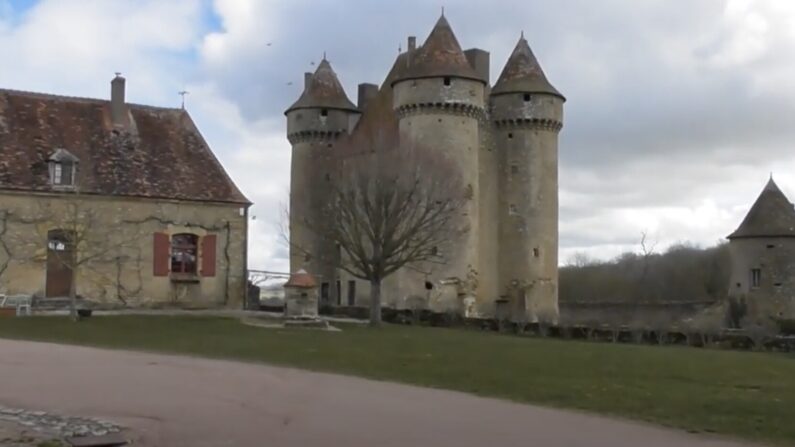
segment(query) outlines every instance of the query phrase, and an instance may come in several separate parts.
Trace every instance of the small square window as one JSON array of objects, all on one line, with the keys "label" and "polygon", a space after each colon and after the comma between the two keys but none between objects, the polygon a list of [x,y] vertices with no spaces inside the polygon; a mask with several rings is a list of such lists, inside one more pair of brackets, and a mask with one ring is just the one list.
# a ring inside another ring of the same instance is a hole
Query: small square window
[{"label": "small square window", "polygon": [[322,117],[327,117],[328,115],[328,110],[326,109],[321,109],[321,111],[320,113]]},{"label": "small square window", "polygon": [[449,77],[445,77],[443,82],[445,86],[450,86],[451,84],[451,78]]},{"label": "small square window", "polygon": [[513,139],[513,135],[512,133],[508,133],[508,139]]},{"label": "small square window", "polygon": [[529,93],[525,93],[523,96],[524,103],[525,102],[530,102],[531,100],[531,95]]},{"label": "small square window", "polygon": [[540,252],[539,248],[533,248],[533,256],[537,258],[540,256]]}]

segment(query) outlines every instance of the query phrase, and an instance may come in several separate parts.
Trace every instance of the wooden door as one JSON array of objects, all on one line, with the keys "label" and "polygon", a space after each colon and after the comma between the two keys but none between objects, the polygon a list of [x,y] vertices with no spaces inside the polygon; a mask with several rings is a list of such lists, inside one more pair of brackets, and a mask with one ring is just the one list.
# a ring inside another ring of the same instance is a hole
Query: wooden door
[{"label": "wooden door", "polygon": [[53,230],[48,233],[47,252],[46,289],[45,293],[47,297],[68,297],[72,283],[72,273],[69,266],[73,261],[74,257],[73,246],[68,232],[61,230]]}]

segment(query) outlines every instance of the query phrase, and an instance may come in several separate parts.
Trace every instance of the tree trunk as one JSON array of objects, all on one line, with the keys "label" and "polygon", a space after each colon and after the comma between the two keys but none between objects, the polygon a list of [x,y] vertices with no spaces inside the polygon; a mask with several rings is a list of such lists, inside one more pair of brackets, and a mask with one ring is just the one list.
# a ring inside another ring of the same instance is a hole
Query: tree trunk
[{"label": "tree trunk", "polygon": [[381,322],[381,280],[371,280],[370,285],[370,325],[375,327],[376,326],[380,326]]},{"label": "tree trunk", "polygon": [[77,279],[76,270],[73,266],[70,270],[71,282],[69,291],[70,307],[70,316],[73,322],[77,322],[78,320],[77,306],[76,289],[76,281]]}]

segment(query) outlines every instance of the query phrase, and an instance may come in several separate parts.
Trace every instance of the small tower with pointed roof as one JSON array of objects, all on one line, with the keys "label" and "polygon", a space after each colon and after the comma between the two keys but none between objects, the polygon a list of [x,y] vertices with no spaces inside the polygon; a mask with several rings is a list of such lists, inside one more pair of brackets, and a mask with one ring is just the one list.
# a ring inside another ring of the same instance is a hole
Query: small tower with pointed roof
[{"label": "small tower with pointed roof", "polygon": [[[290,198],[290,268],[292,273],[303,267],[326,282],[333,282],[336,270],[333,259],[323,258],[336,253],[335,248],[318,236],[311,226],[323,222],[322,208],[329,198],[331,177],[334,173],[335,153],[335,144],[340,137],[349,133],[361,114],[357,107],[349,100],[337,76],[325,55],[314,73],[305,75],[304,89],[299,99],[286,110],[288,139],[292,145]],[[331,288],[330,293],[321,298],[336,302],[335,289]]]},{"label": "small tower with pointed roof", "polygon": [[564,97],[551,85],[522,34],[491,93],[491,114],[498,157],[499,201],[499,251],[500,291],[511,304],[513,318],[556,321],[558,316],[558,133],[562,127]]},{"label": "small tower with pointed roof", "polygon": [[[447,253],[449,262],[433,276],[440,278],[459,278],[447,284],[445,294],[436,301],[451,302],[478,294],[478,290],[463,279],[480,271],[478,252],[479,232],[478,210],[479,202],[479,163],[481,124],[485,116],[487,81],[471,64],[446,18],[442,14],[423,44],[415,49],[411,44],[404,59],[405,65],[401,67],[392,82],[394,108],[399,120],[399,129],[402,144],[419,147],[424,151],[434,151],[436,156],[452,161],[466,189],[460,193],[468,197],[464,212],[453,228],[460,236],[460,240],[453,244],[456,253]],[[416,290],[403,290],[403,295],[426,295],[425,279],[408,277],[414,275],[407,270],[399,282],[406,287],[412,285]]]},{"label": "small tower with pointed roof", "polygon": [[792,204],[779,188],[772,176],[740,225],[728,238],[732,267],[731,282],[728,295],[747,309],[747,317],[753,323],[765,325],[772,324],[772,318],[795,318],[795,209]]}]

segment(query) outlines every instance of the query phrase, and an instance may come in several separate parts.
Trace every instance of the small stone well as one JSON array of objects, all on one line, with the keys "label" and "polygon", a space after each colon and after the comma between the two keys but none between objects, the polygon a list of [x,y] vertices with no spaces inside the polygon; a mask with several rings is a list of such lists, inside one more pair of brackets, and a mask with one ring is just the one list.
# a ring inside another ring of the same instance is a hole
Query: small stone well
[{"label": "small stone well", "polygon": [[318,319],[318,290],[317,283],[314,277],[303,269],[297,272],[292,273],[288,281],[284,284],[285,294],[285,307],[284,314],[285,318],[302,319]]}]

